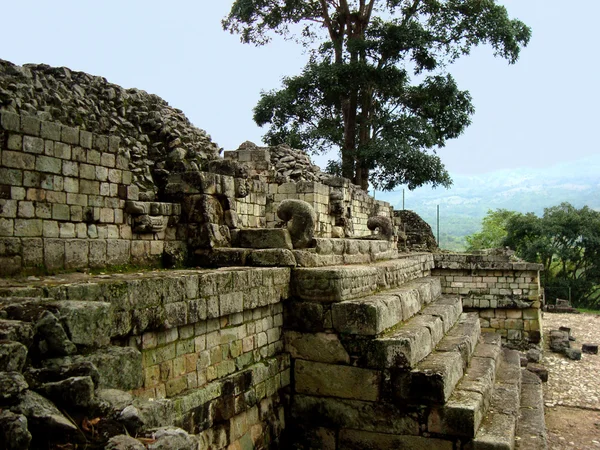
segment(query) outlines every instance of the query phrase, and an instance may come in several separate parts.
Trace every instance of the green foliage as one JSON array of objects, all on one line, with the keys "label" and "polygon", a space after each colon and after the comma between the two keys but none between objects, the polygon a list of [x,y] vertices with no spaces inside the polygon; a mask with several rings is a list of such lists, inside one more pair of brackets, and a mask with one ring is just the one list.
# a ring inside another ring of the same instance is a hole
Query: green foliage
[{"label": "green foliage", "polygon": [[494,211],[489,209],[482,221],[482,229],[478,232],[466,237],[467,245],[468,243],[467,251],[471,251],[501,247],[507,234],[506,227],[509,221],[518,214],[514,211],[510,211],[505,209],[498,209]]},{"label": "green foliage", "polygon": [[517,254],[525,260],[542,263],[545,269],[543,275],[547,299],[552,302],[556,298],[565,298],[570,291],[574,305],[588,307],[599,305],[600,283],[600,213],[585,206],[579,209],[566,202],[560,205],[545,209],[542,218],[532,214],[516,214],[506,222],[506,236],[503,243],[516,250]]},{"label": "green foliage", "polygon": [[[411,189],[426,184],[449,186],[452,182],[436,152],[447,140],[458,137],[470,123],[470,117],[474,111],[469,93],[459,89],[451,75],[445,72],[447,66],[479,44],[490,44],[495,54],[513,63],[518,59],[521,48],[529,42],[531,30],[521,22],[510,18],[505,8],[491,0],[235,0],[228,16],[223,22],[224,28],[240,35],[242,42],[264,45],[276,34],[302,42],[310,49],[310,60],[300,75],[284,78],[282,89],[264,92],[254,111],[254,120],[261,126],[269,126],[264,141],[271,145],[286,142],[292,146],[317,151],[340,148],[342,174],[366,189],[370,180],[379,190],[389,190],[406,183]],[[417,76],[417,83],[410,76]]]}]

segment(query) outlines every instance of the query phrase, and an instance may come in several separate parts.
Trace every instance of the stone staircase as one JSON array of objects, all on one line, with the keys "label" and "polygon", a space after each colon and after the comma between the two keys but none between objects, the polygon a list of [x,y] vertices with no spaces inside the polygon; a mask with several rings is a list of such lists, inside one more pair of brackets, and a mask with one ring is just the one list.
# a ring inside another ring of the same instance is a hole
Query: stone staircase
[{"label": "stone staircase", "polygon": [[481,332],[478,313],[463,313],[461,298],[441,295],[440,279],[429,276],[434,262],[431,254],[413,253],[373,264],[295,268],[292,272],[291,289],[292,297],[285,306],[286,349],[292,355],[293,387],[290,399],[289,439],[291,447],[307,449],[390,449],[394,448],[427,449],[513,449],[541,429],[534,446],[528,444],[518,448],[545,448],[541,389],[530,391],[521,399],[521,389],[536,384],[527,374],[522,377],[518,352],[502,348],[499,334]]}]

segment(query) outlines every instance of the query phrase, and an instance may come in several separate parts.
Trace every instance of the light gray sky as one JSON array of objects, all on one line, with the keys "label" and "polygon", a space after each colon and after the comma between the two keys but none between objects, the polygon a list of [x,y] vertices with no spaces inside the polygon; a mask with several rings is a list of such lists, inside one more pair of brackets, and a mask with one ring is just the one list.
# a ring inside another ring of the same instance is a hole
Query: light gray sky
[{"label": "light gray sky", "polygon": [[[36,63],[63,66],[101,76],[126,88],[135,87],[159,95],[175,107],[182,109],[195,125],[206,130],[223,149],[234,149],[247,139],[259,144],[263,131],[252,122],[252,111],[261,91],[279,87],[282,76],[297,74],[308,58],[297,44],[280,40],[261,48],[240,44],[238,37],[222,31],[220,21],[227,14],[232,2],[228,0],[173,0],[168,2],[151,0],[54,1],[8,0],[1,7],[3,19],[0,34],[0,58],[17,64]],[[558,162],[580,159],[598,152],[598,108],[600,104],[597,20],[600,15],[600,0],[500,0],[512,16],[520,19],[533,28],[533,38],[516,65],[510,66],[503,60],[494,58],[490,49],[482,47],[450,69],[462,88],[470,90],[477,110],[471,128],[439,152],[451,174],[479,174],[498,169],[546,167]],[[315,159],[323,167],[323,158]]]}]

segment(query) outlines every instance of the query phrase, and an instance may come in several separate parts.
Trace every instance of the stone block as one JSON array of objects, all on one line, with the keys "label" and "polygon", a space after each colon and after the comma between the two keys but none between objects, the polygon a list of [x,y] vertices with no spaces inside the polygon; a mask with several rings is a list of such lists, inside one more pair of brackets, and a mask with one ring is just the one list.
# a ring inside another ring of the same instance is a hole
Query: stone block
[{"label": "stone block", "polygon": [[339,363],[346,364],[350,364],[350,359],[348,353],[340,341],[337,335],[328,333],[301,333],[293,331],[287,331],[285,335],[286,350],[290,353],[293,358],[302,359],[319,362],[335,364]]},{"label": "stone block", "polygon": [[98,388],[103,389],[118,389],[128,391],[140,388],[143,384],[143,373],[142,356],[139,351],[131,347],[106,347],[85,355],[77,355],[70,357],[51,359],[45,361],[45,365],[51,367],[69,366],[75,364],[83,362],[90,362],[98,369],[99,377]]},{"label": "stone block", "polygon": [[288,229],[242,229],[239,233],[239,245],[244,248],[255,248],[259,249],[263,248],[279,248],[291,250],[293,249],[291,238]]},{"label": "stone block", "polygon": [[61,126],[61,141],[62,141],[68,144],[79,145],[79,130],[80,129],[66,126]]},{"label": "stone block", "polygon": [[87,240],[78,239],[74,240],[67,240],[65,243],[65,269],[73,269],[84,268],[88,266],[88,260],[89,246]]},{"label": "stone block", "polygon": [[17,216],[18,202],[15,200],[4,199],[0,199],[0,217],[9,218],[16,218]]},{"label": "stone block", "polygon": [[445,440],[428,437],[399,435],[352,430],[348,429],[340,430],[339,444],[341,448],[349,450],[361,450],[368,449],[393,450],[397,449],[416,450],[426,449],[447,450],[455,449],[452,441]]},{"label": "stone block", "polygon": [[400,372],[395,378],[393,382],[394,386],[394,395],[400,400],[404,400],[416,402],[420,404],[437,403],[445,403],[463,374],[463,362],[460,353],[456,352],[441,352],[431,354],[418,364],[417,368],[409,372]]},{"label": "stone block", "polygon": [[14,235],[22,237],[42,237],[42,219],[15,219],[14,228]]},{"label": "stone block", "polygon": [[25,115],[21,115],[21,131],[25,134],[36,136],[40,136],[41,125],[41,121],[33,116]]},{"label": "stone block", "polygon": [[0,342],[0,372],[21,372],[25,364],[28,350],[26,346],[19,342],[13,341],[5,340]]},{"label": "stone block", "polygon": [[44,262],[43,251],[43,239],[34,238],[34,239],[22,239],[23,249],[23,265],[30,267],[38,266],[42,266]]},{"label": "stone block", "polygon": [[114,329],[112,310],[110,303],[92,301],[81,301],[69,300],[65,301],[51,302],[51,305],[57,308],[59,313],[59,317],[73,343],[93,347],[107,346],[110,342],[110,338],[115,334]]},{"label": "stone block", "polygon": [[93,135],[90,131],[80,130],[80,140],[79,145],[84,148],[87,149],[91,149],[92,147],[92,139]]},{"label": "stone block", "polygon": [[49,139],[55,141],[60,141],[60,124],[55,122],[43,121],[41,123],[41,137],[45,139]]},{"label": "stone block", "polygon": [[21,186],[23,183],[23,172],[20,170],[4,168],[0,168],[0,179],[2,182],[12,186]]},{"label": "stone block", "polygon": [[36,154],[40,155],[44,153],[44,143],[43,139],[37,137],[27,136],[23,136],[23,151],[29,153]]},{"label": "stone block", "polygon": [[5,111],[0,111],[0,124],[4,130],[8,131],[19,132],[22,130],[20,125],[21,119],[18,114],[12,113]]},{"label": "stone block", "polygon": [[406,414],[397,406],[391,403],[383,402],[370,402],[324,397],[318,397],[296,394],[290,408],[291,423],[300,423],[312,426],[325,426],[337,429],[350,429],[407,435],[419,435],[419,424],[416,418]]},{"label": "stone block", "polygon": [[296,260],[291,250],[277,248],[273,249],[268,249],[262,249],[251,251],[248,254],[246,260],[246,264],[253,266],[266,267],[296,267]]},{"label": "stone block", "polygon": [[44,172],[56,174],[61,174],[62,170],[62,160],[60,159],[43,155],[36,156],[35,169],[40,172]]},{"label": "stone block", "polygon": [[484,398],[482,394],[478,392],[466,391],[461,390],[454,393],[445,405],[433,408],[429,414],[427,427],[429,432],[434,433],[469,438],[474,437],[482,420],[485,409],[484,406]]},{"label": "stone block", "polygon": [[[327,364],[296,359],[295,370],[296,392],[306,394],[369,401],[377,401],[379,397],[379,387],[382,375],[377,371],[348,366]],[[337,380],[333,384],[330,380]]]},{"label": "stone block", "polygon": [[2,164],[6,167],[10,168],[25,169],[31,169],[35,166],[35,162],[36,158],[35,155],[21,152],[9,151],[2,151]]}]

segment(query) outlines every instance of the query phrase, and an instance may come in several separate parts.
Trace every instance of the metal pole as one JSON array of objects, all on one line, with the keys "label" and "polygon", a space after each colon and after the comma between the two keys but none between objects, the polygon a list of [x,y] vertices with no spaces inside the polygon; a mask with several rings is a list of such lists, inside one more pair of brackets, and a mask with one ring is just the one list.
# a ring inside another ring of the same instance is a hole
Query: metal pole
[{"label": "metal pole", "polygon": [[403,187],[402,194],[403,194],[402,201],[402,210],[405,210],[405,190]]},{"label": "metal pole", "polygon": [[440,245],[440,214],[439,203],[437,206],[437,241],[439,247]]}]

